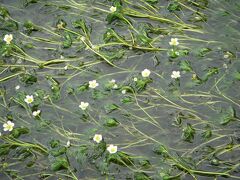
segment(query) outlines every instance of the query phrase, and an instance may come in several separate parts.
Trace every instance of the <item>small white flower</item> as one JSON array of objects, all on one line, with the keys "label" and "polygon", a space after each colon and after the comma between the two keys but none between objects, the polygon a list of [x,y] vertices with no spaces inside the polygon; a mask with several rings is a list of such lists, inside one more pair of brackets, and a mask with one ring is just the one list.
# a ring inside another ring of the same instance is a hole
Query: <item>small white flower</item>
[{"label": "small white flower", "polygon": [[60,55],[60,59],[64,59],[65,57],[62,55]]},{"label": "small white flower", "polygon": [[71,142],[68,140],[66,144],[66,147],[70,147],[71,146]]},{"label": "small white flower", "polygon": [[4,37],[4,42],[5,40],[6,44],[10,44],[13,39],[13,35],[11,34],[6,34]]},{"label": "small white flower", "polygon": [[225,59],[229,58],[229,56],[230,55],[226,54],[223,56]]},{"label": "small white flower", "polygon": [[64,70],[67,70],[68,69],[68,65],[66,65],[65,67],[64,65]]},{"label": "small white flower", "polygon": [[114,84],[115,82],[116,84],[116,80],[114,79],[113,79],[110,81],[109,82]]},{"label": "small white flower", "polygon": [[176,46],[179,45],[178,38],[171,38],[171,41],[168,43],[172,46]]},{"label": "small white flower", "polygon": [[144,69],[141,73],[143,78],[144,77],[149,77],[149,76],[151,73],[151,71],[147,69]]},{"label": "small white flower", "polygon": [[0,131],[0,137],[2,135]]},{"label": "small white flower", "polygon": [[111,5],[110,10],[113,14],[117,9],[116,7],[112,6]]},{"label": "small white flower", "polygon": [[91,88],[95,88],[100,85],[95,81],[97,80],[91,80],[93,81],[89,81],[89,87]]},{"label": "small white flower", "polygon": [[27,95],[25,99],[24,100],[27,104],[31,104],[34,100],[33,95]]},{"label": "small white flower", "polygon": [[10,121],[6,121],[8,122],[3,124],[4,131],[12,131],[14,126],[14,123]]},{"label": "small white flower", "polygon": [[20,85],[17,85],[15,88],[15,90],[19,90],[20,89]]},{"label": "small white flower", "polygon": [[139,80],[135,77],[133,80],[134,80],[135,82]]},{"label": "small white flower", "polygon": [[115,89],[119,88],[118,87],[117,83],[116,85],[115,83],[112,88]]},{"label": "small white flower", "polygon": [[81,110],[86,110],[89,105],[89,103],[87,102],[81,102],[79,106],[79,108],[83,109]]},{"label": "small white flower", "polygon": [[36,110],[38,111],[33,111],[32,115],[35,117],[39,115],[41,112],[41,110]]},{"label": "small white flower", "polygon": [[95,134],[93,138],[94,141],[98,143],[100,143],[102,140],[102,135],[100,134]]},{"label": "small white flower", "polygon": [[172,71],[171,78],[176,79],[181,77],[180,72],[181,71]]},{"label": "small white flower", "polygon": [[111,144],[107,147],[107,151],[108,150],[110,154],[113,154],[117,152],[117,146],[115,146]]},{"label": "small white flower", "polygon": [[223,68],[227,69],[228,67],[226,63],[224,63],[223,66]]},{"label": "small white flower", "polygon": [[126,94],[126,90],[124,90],[126,89],[122,90],[122,94]]}]

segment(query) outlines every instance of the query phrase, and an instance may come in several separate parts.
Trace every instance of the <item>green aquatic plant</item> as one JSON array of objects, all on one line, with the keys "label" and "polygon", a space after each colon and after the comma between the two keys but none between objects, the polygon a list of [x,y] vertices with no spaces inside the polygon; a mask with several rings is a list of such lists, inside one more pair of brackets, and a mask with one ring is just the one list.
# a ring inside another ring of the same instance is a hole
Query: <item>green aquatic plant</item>
[{"label": "green aquatic plant", "polygon": [[147,180],[152,179],[240,179],[239,160],[238,153],[240,149],[239,140],[239,110],[240,106],[238,89],[240,77],[238,15],[239,3],[233,0],[210,1],[206,0],[172,0],[168,1],[150,0],[101,0],[97,1],[79,0],[52,0],[48,1],[28,0],[16,2],[3,0],[0,5],[0,135],[0,179],[125,179]]}]

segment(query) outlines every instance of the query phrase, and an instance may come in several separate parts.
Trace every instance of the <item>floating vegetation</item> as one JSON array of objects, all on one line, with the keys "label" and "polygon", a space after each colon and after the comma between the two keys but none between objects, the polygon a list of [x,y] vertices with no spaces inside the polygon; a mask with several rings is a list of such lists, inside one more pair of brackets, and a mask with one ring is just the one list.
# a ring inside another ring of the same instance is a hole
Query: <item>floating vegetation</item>
[{"label": "floating vegetation", "polygon": [[240,179],[240,93],[238,89],[240,84],[240,65],[239,52],[240,26],[239,22],[240,3],[236,0],[89,0],[2,0],[0,4],[0,163],[0,179],[116,179],[156,180],[165,179]]}]

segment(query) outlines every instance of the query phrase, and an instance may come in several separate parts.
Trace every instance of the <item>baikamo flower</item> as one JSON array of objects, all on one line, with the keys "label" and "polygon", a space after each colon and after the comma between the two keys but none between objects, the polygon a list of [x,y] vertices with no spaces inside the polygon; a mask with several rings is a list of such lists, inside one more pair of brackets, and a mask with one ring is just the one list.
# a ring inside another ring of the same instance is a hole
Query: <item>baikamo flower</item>
[{"label": "baikamo flower", "polygon": [[111,144],[107,147],[107,152],[108,150],[110,154],[113,154],[117,152],[117,146],[115,146]]},{"label": "baikamo flower", "polygon": [[172,71],[171,78],[176,79],[181,77],[180,72],[181,71]]},{"label": "baikamo flower", "polygon": [[38,111],[33,111],[32,115],[35,117],[40,115],[39,114],[41,113],[41,110],[36,110]]},{"label": "baikamo flower", "polygon": [[102,140],[102,135],[100,134],[95,134],[93,138],[93,139],[96,143],[100,143]]},{"label": "baikamo flower", "polygon": [[168,43],[172,46],[176,46],[179,45],[178,38],[171,38],[171,41]]},{"label": "baikamo flower", "polygon": [[142,76],[142,77],[146,78],[147,76],[148,78],[151,73],[151,71],[147,69],[145,69],[141,72]]},{"label": "baikamo flower", "polygon": [[24,100],[27,104],[31,104],[34,100],[33,95],[27,95]]},{"label": "baikamo flower", "polygon": [[112,13],[116,12],[117,8],[113,6],[112,7],[111,5],[110,10]]},{"label": "baikamo flower", "polygon": [[67,148],[71,146],[71,143],[69,139],[66,144],[66,146]]},{"label": "baikamo flower", "polygon": [[7,121],[7,122],[3,124],[3,128],[5,128],[2,130],[7,131],[12,131],[14,126],[14,123],[10,121]]},{"label": "baikamo flower", "polygon": [[99,84],[99,83],[96,82],[96,80],[91,80],[93,81],[89,81],[89,87],[94,89],[95,88],[100,85]]},{"label": "baikamo flower", "polygon": [[79,108],[83,109],[81,110],[86,110],[89,105],[89,103],[87,102],[81,102],[79,106]]},{"label": "baikamo flower", "polygon": [[3,39],[6,43],[7,44],[9,45],[13,39],[13,35],[11,34],[7,34],[3,37],[5,38]]}]

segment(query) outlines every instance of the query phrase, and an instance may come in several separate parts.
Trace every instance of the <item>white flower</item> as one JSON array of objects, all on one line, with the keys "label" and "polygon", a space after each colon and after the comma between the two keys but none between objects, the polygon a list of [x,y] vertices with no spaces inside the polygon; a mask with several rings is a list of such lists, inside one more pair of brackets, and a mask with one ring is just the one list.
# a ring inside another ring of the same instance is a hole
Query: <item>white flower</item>
[{"label": "white flower", "polygon": [[25,99],[24,100],[27,104],[31,104],[34,100],[33,95],[27,95]]},{"label": "white flower", "polygon": [[0,137],[2,135],[0,131]]},{"label": "white flower", "polygon": [[113,79],[110,81],[109,82],[114,84],[115,82],[116,84],[116,80],[114,79]]},{"label": "white flower", "polygon": [[126,94],[126,90],[124,90],[126,89],[122,90],[122,94]]},{"label": "white flower", "polygon": [[223,68],[227,69],[228,67],[226,63],[224,63],[223,66]]},{"label": "white flower", "polygon": [[181,71],[172,71],[171,78],[176,79],[181,77],[180,72]]},{"label": "white flower", "polygon": [[10,44],[13,38],[13,35],[11,34],[6,34],[4,37],[4,42],[5,40],[6,44]]},{"label": "white flower", "polygon": [[118,9],[116,7],[112,6],[111,5],[110,10],[112,13],[116,11]]},{"label": "white flower", "polygon": [[107,149],[111,155],[112,154],[113,154],[117,152],[117,146],[115,146],[111,144],[110,144],[108,148]]},{"label": "white flower", "polygon": [[230,55],[226,54],[224,56],[225,59],[229,58],[229,56]]},{"label": "white flower", "polygon": [[171,38],[171,41],[169,43],[170,45],[175,46],[179,45],[178,38]]},{"label": "white flower", "polygon": [[65,67],[64,65],[64,70],[67,70],[68,69],[68,65],[66,65]]},{"label": "white flower", "polygon": [[86,110],[89,105],[89,103],[87,102],[81,102],[79,106],[79,108],[83,109],[81,110]]},{"label": "white flower", "polygon": [[39,115],[41,112],[41,110],[36,110],[38,111],[33,111],[32,115],[35,117]]},{"label": "white flower", "polygon": [[60,55],[60,59],[64,59],[65,57],[62,55]]},{"label": "white flower", "polygon": [[102,140],[102,135],[100,134],[95,134],[93,138],[94,141],[98,143],[100,143]]},{"label": "white flower", "polygon": [[20,89],[20,85],[17,85],[15,88],[15,90],[19,90]]},{"label": "white flower", "polygon": [[95,81],[97,80],[91,80],[93,81],[89,81],[89,87],[92,88],[96,88],[99,84]]},{"label": "white flower", "polygon": [[135,82],[139,80],[135,77],[133,80],[134,80]]},{"label": "white flower", "polygon": [[10,121],[6,121],[8,122],[3,124],[4,131],[12,131],[14,126],[14,123]]},{"label": "white flower", "polygon": [[66,147],[70,147],[71,146],[71,142],[68,140],[66,144]]},{"label": "white flower", "polygon": [[115,89],[119,88],[118,87],[117,83],[116,85],[115,83],[112,88]]},{"label": "white flower", "polygon": [[151,71],[147,69],[144,69],[141,73],[143,78],[144,77],[149,77],[149,76],[151,73]]}]

